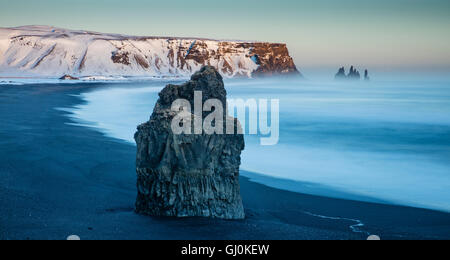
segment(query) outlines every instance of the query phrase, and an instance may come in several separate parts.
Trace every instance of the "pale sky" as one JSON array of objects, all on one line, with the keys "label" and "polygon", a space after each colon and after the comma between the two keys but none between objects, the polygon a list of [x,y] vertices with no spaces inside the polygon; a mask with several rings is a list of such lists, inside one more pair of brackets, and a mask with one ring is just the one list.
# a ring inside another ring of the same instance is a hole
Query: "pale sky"
[{"label": "pale sky", "polygon": [[287,43],[297,66],[301,68],[322,68],[353,64],[357,66],[381,69],[450,69],[450,0],[444,0],[291,0],[242,0],[238,1],[184,0],[148,1],[140,0],[38,0],[0,0],[0,27],[9,27],[25,25],[49,25],[71,29],[78,29],[135,35],[164,36],[186,36],[227,39],[252,40]]}]

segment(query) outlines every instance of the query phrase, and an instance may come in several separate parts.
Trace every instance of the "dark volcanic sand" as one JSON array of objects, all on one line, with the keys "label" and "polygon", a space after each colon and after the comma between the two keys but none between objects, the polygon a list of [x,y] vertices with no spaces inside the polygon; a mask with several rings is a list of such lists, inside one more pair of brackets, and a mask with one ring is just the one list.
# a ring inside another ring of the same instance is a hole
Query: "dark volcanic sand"
[{"label": "dark volcanic sand", "polygon": [[[84,239],[298,239],[366,239],[368,234],[377,234],[383,239],[450,239],[450,214],[437,211],[326,198],[295,193],[270,188],[241,178],[241,187],[247,219],[243,221],[227,221],[197,218],[175,219],[138,216],[132,211],[136,195],[135,180],[135,146],[107,137],[93,129],[72,125],[65,113],[54,108],[74,106],[82,102],[78,97],[69,95],[87,91],[100,85],[67,85],[0,86],[0,239],[64,239],[73,233]],[[323,218],[306,213],[361,220],[366,225],[359,228],[363,233],[353,232],[350,226],[358,223],[354,221]]]}]

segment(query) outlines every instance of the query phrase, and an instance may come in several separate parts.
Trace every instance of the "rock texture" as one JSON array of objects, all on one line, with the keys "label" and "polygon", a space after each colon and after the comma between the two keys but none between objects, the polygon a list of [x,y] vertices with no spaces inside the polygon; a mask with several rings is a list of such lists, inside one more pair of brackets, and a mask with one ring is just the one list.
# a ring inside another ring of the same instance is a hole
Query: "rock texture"
[{"label": "rock texture", "polygon": [[[194,91],[203,91],[203,102],[207,99],[219,99],[226,107],[226,93],[221,75],[212,66],[205,66],[191,77],[190,81],[181,85],[168,85],[160,92],[158,101],[149,121],[139,126],[135,138],[137,145],[137,180],[138,194],[136,204],[136,213],[157,216],[169,216],[178,217],[197,216],[230,219],[243,219],[245,215],[240,194],[239,179],[240,154],[244,147],[244,139],[242,134],[219,135],[215,134],[187,134],[175,135],[171,129],[171,122],[175,115],[171,108],[172,102],[177,99],[189,100],[193,107]],[[236,119],[224,116],[224,120],[232,120],[236,123],[236,127],[240,127]],[[203,118],[208,115],[203,112]]]},{"label": "rock texture", "polygon": [[0,76],[54,76],[58,78],[64,75],[71,75],[75,77],[104,76],[118,77],[122,76],[179,77],[188,77],[205,65],[214,66],[224,77],[253,77],[271,75],[300,75],[288,51],[286,44],[257,42],[229,41],[222,41],[206,39],[166,37],[141,37],[70,30],[45,26],[28,26],[13,28],[0,28]]},{"label": "rock texture", "polygon": [[290,57],[288,49],[286,44],[260,43],[248,43],[246,44],[242,44],[243,48],[247,48],[251,50],[251,57],[259,66],[256,71],[253,72],[253,76],[262,76],[285,75],[296,75],[301,76],[301,73],[297,69],[292,58]]}]

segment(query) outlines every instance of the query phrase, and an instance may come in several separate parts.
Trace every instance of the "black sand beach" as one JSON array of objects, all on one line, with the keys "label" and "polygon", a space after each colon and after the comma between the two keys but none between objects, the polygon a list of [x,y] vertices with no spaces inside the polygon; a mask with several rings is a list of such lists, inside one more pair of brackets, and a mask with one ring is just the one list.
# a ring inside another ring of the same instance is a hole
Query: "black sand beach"
[{"label": "black sand beach", "polygon": [[301,194],[271,188],[251,182],[245,177],[241,177],[241,188],[247,219],[242,221],[227,221],[198,218],[179,219],[146,217],[137,215],[133,212],[136,193],[135,160],[135,147],[122,141],[107,137],[92,129],[74,125],[63,111],[54,109],[76,105],[83,101],[71,94],[77,94],[103,85],[97,84],[56,85],[0,86],[0,239],[64,239],[73,234],[80,236],[83,240],[100,239],[203,239],[245,240],[276,239],[366,239],[369,234],[379,235],[383,239],[450,239],[450,214],[438,211],[335,199]]}]

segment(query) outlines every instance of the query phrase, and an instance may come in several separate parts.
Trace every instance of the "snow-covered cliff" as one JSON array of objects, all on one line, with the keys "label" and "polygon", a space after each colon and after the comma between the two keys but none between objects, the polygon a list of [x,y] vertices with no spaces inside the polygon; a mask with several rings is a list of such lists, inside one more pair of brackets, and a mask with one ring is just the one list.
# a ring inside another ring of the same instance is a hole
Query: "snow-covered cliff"
[{"label": "snow-covered cliff", "polygon": [[138,37],[121,35],[69,30],[45,26],[28,26],[13,28],[0,28],[0,76],[5,77],[29,76],[58,77],[69,75],[77,77],[98,76],[188,76],[204,65],[215,66],[224,77],[234,77],[238,76],[251,77],[263,75],[294,74],[299,74],[285,44],[255,42],[221,41],[205,39],[154,37]]}]

